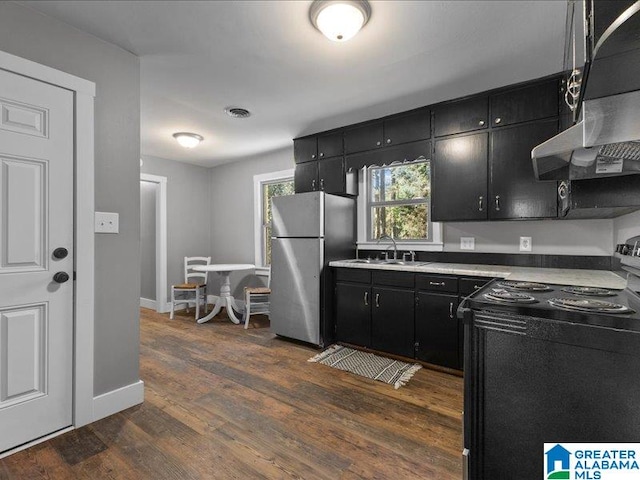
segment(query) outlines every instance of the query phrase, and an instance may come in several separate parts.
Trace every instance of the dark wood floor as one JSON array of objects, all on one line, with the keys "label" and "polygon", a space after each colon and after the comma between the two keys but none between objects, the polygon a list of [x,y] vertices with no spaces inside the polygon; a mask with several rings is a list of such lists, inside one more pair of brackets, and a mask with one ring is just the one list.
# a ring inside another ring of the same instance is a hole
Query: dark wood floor
[{"label": "dark wood floor", "polygon": [[390,386],[306,361],[316,350],[279,339],[268,332],[266,319],[255,321],[247,331],[221,318],[200,326],[185,313],[179,313],[173,321],[150,310],[141,309],[141,377],[145,383],[145,403],[0,460],[0,479],[254,479],[461,479],[462,378],[422,368],[406,386],[396,390]]}]

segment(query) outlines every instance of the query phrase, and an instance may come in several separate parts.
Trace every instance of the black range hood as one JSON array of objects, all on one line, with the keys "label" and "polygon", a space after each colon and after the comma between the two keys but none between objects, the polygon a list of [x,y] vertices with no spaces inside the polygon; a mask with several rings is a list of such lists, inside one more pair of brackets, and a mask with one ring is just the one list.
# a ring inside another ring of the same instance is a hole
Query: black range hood
[{"label": "black range hood", "polygon": [[[579,109],[581,120],[573,126],[534,148],[532,152],[534,171],[538,180],[576,180],[640,174],[640,1],[589,1],[585,2],[587,32],[586,42],[596,43],[593,48],[586,47],[587,60],[582,71],[582,80]],[[604,25],[596,19],[613,19],[608,25]]]}]

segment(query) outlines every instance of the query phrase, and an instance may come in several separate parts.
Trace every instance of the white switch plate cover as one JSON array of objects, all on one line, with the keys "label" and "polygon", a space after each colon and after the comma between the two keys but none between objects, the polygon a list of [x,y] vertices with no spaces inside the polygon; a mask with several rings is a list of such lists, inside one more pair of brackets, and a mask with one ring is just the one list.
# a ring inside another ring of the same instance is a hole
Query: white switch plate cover
[{"label": "white switch plate cover", "polygon": [[522,252],[528,252],[532,251],[532,237],[520,237],[520,241],[519,250]]},{"label": "white switch plate cover", "polygon": [[95,233],[102,233],[119,234],[119,214],[111,212],[95,212]]},{"label": "white switch plate cover", "polygon": [[460,237],[460,249],[463,250],[475,250],[475,237]]}]

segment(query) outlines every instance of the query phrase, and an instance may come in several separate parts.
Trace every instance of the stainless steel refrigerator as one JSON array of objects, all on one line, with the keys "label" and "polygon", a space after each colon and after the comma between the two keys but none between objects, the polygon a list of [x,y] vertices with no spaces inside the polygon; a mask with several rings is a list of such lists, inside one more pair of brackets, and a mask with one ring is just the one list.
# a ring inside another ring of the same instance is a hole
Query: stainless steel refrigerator
[{"label": "stainless steel refrigerator", "polygon": [[274,197],[272,201],[272,250],[270,315],[271,331],[281,336],[299,340],[323,347],[333,342],[335,333],[335,325],[332,313],[333,292],[330,270],[327,265],[333,260],[355,257],[356,204],[354,199],[330,195],[323,192],[310,192],[295,195]]}]

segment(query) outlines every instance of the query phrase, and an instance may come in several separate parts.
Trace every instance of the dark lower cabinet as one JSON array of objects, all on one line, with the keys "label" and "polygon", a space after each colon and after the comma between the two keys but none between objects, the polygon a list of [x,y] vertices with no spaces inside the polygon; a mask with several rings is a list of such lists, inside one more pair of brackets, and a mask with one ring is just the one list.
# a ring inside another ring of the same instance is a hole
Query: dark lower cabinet
[{"label": "dark lower cabinet", "polygon": [[435,144],[435,160],[433,164],[432,197],[432,221],[443,221],[486,220],[487,214],[488,133],[479,133],[478,134],[459,136],[445,139],[437,140]]},{"label": "dark lower cabinet", "polygon": [[386,352],[409,357],[414,357],[414,290],[374,287],[372,289],[371,340],[371,348]]},{"label": "dark lower cabinet", "polygon": [[335,293],[336,297],[336,336],[338,341],[368,347],[371,345],[371,287],[368,285],[362,285],[338,282],[336,285]]},{"label": "dark lower cabinet", "polygon": [[458,295],[443,294],[426,292],[417,292],[416,296],[415,327],[416,358],[423,361],[455,369],[461,369],[461,359],[459,355],[459,322],[456,315],[458,304]]}]

